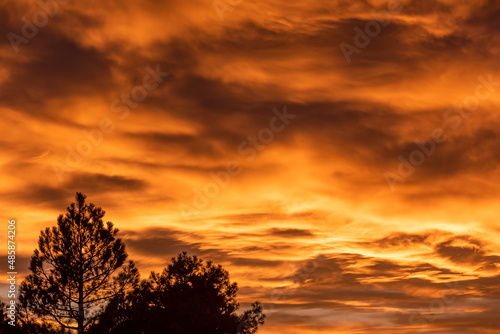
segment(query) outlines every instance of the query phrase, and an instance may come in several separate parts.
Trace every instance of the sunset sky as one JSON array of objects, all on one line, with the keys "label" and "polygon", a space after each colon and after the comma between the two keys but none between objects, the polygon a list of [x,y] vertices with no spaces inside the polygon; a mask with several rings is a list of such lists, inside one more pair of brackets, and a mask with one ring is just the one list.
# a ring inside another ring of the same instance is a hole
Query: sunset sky
[{"label": "sunset sky", "polygon": [[[25,276],[40,230],[53,225],[78,191],[107,212],[105,218],[116,225],[143,277],[166,266],[172,257],[183,251],[223,265],[240,287],[238,298],[244,310],[255,299],[263,303],[267,319],[259,334],[358,333],[500,333],[500,167],[500,2],[493,0],[387,0],[319,0],[311,1],[259,0],[174,1],[44,0],[49,17],[36,0],[0,1],[0,131],[0,214],[6,227],[8,219],[17,219],[19,277]],[[5,272],[2,268],[0,290],[5,299]],[[5,250],[6,228],[2,228],[1,247]],[[2,251],[1,261],[6,264],[6,251]]]}]

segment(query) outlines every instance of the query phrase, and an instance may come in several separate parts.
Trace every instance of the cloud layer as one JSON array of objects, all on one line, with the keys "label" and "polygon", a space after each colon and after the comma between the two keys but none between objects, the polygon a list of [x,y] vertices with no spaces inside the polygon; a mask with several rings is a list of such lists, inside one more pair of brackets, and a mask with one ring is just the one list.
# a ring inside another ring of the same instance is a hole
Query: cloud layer
[{"label": "cloud layer", "polygon": [[[230,2],[121,1],[49,2],[58,12],[47,17],[38,1],[25,0],[14,3],[0,0],[0,110],[3,115],[0,160],[0,214],[6,219],[17,218],[20,261],[24,269],[42,228],[53,225],[78,190],[85,193],[121,231],[131,257],[137,260],[142,274],[161,269],[175,255],[183,250],[223,264],[239,284],[243,306],[257,299],[264,303],[269,317],[261,333],[403,333],[423,331],[430,333],[498,333],[500,230],[498,219],[500,120],[497,111],[500,100],[499,43],[500,5],[495,1],[322,1],[298,3],[283,0]],[[340,46],[343,42],[357,48],[348,62]],[[435,136],[437,128],[445,140],[423,149]],[[360,48],[360,30],[369,43]],[[379,19],[379,33],[373,22]]]}]

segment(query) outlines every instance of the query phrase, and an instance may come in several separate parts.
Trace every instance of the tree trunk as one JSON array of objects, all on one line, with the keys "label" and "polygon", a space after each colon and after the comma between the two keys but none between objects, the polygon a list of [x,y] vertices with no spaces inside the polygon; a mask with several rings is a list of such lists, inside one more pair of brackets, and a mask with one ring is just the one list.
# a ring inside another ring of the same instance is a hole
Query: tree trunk
[{"label": "tree trunk", "polygon": [[78,324],[78,334],[83,334],[84,332],[84,316],[85,318],[84,311],[83,302],[81,299],[83,299],[83,292],[81,295],[81,298],[79,304]]},{"label": "tree trunk", "polygon": [[[78,334],[83,334],[84,332],[85,311],[84,310],[84,279],[83,260],[83,256],[82,251],[84,246],[82,239],[81,221],[78,222],[79,234],[78,238],[79,258],[79,272],[78,281],[79,279],[78,286],[78,295],[79,293],[78,304],[79,308],[78,313]],[[81,204],[78,210],[81,214],[82,210]]]}]

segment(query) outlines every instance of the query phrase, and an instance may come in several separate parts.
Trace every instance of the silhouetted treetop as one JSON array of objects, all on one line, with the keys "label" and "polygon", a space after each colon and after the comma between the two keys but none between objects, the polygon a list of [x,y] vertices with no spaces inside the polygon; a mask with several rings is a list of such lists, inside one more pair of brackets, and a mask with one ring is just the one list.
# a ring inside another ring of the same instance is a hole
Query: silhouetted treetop
[{"label": "silhouetted treetop", "polygon": [[20,300],[22,307],[42,320],[57,323],[61,328],[78,330],[78,334],[82,334],[87,327],[96,320],[102,307],[138,275],[137,271],[132,263],[125,267],[125,271],[118,276],[114,275],[115,271],[123,266],[127,256],[124,243],[117,236],[118,231],[111,222],[103,223],[105,212],[91,203],[85,204],[86,196],[77,192],[75,202],[70,204],[65,215],[59,215],[57,225],[42,231],[39,238],[38,247],[32,256],[29,269],[31,273],[21,285],[20,292]]},{"label": "silhouetted treetop", "polygon": [[252,309],[246,311],[240,316],[236,314],[239,305],[236,300],[237,284],[230,282],[228,272],[219,265],[214,265],[210,260],[204,264],[202,260],[195,256],[190,256],[184,252],[176,257],[161,273],[152,272],[149,279],[145,280],[131,293],[118,295],[110,304],[101,318],[99,326],[93,327],[94,333],[134,333],[155,334],[164,333],[187,334],[251,334],[256,332],[259,326],[264,323],[264,317],[260,303],[254,303]]}]

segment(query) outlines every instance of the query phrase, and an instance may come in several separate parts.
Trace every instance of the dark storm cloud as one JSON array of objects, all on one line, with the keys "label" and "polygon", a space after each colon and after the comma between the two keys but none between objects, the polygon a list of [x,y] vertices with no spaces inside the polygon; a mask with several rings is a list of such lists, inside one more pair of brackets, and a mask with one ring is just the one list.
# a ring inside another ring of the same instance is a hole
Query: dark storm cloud
[{"label": "dark storm cloud", "polygon": [[191,255],[196,255],[206,260],[209,259],[219,263],[224,262],[239,266],[261,268],[275,267],[278,265],[285,263],[285,261],[264,259],[260,258],[244,257],[231,254],[232,249],[219,249],[203,242],[192,242],[187,240],[194,239],[203,240],[201,234],[189,233],[169,228],[150,228],[140,232],[127,230],[122,232],[123,239],[133,252],[136,252],[157,258],[169,259],[184,251]]},{"label": "dark storm cloud", "polygon": [[284,237],[290,237],[292,238],[297,237],[301,238],[302,237],[314,237],[315,235],[311,231],[302,229],[288,229],[272,228],[267,231],[267,233],[268,233],[275,236]]},{"label": "dark storm cloud", "polygon": [[496,264],[500,261],[500,256],[487,255],[482,242],[469,236],[457,236],[436,245],[436,250],[439,255],[448,259],[457,264],[470,264],[490,269],[497,269]]},{"label": "dark storm cloud", "polygon": [[208,141],[211,140],[203,135],[172,134],[149,132],[145,133],[130,133],[125,135],[135,140],[139,140],[148,150],[155,152],[160,150],[168,154],[182,154],[190,156],[194,155],[215,158],[223,157],[222,152],[217,147],[217,143]]},{"label": "dark storm cloud", "polygon": [[400,232],[398,233],[394,233],[382,238],[366,244],[371,245],[381,248],[394,247],[407,247],[411,246],[415,244],[419,244],[426,243],[426,241],[431,234],[411,234]]},{"label": "dark storm cloud", "polygon": [[69,181],[65,182],[65,189],[72,189],[76,192],[77,191],[87,193],[97,193],[99,194],[118,191],[122,192],[143,190],[147,187],[147,183],[143,180],[133,178],[119,175],[91,174],[93,173],[74,173]]},{"label": "dark storm cloud", "polygon": [[247,254],[258,253],[262,254],[264,252],[277,252],[277,251],[281,252],[285,252],[290,251],[296,247],[297,246],[291,245],[293,244],[280,243],[278,244],[274,243],[274,244],[262,246],[253,246],[245,247],[241,248],[241,251],[245,252]]},{"label": "dark storm cloud", "polygon": [[117,191],[126,192],[140,191],[146,188],[146,184],[143,180],[135,179],[117,175],[112,175],[85,173],[78,173],[74,172],[69,180],[61,187],[48,186],[40,183],[29,183],[24,187],[13,193],[6,194],[6,193],[0,195],[4,200],[16,205],[25,201],[29,201],[31,205],[44,206],[60,211],[64,210],[70,202],[74,200],[74,193],[81,192],[88,194],[91,201],[93,196]]},{"label": "dark storm cloud", "polygon": [[131,231],[122,231],[123,238],[129,248],[136,252],[156,257],[160,257],[170,259],[170,257],[185,251],[192,255],[194,254],[198,255],[201,243],[190,243],[182,240],[179,237],[178,231],[167,229],[148,229],[147,231],[139,233],[135,233]]},{"label": "dark storm cloud", "polygon": [[[447,132],[448,139],[446,143],[435,146],[435,150],[416,171],[409,182],[430,183],[443,179],[450,179],[460,175],[474,174],[487,175],[495,172],[499,162],[499,158],[496,153],[500,148],[500,140],[495,134],[494,127],[498,124],[492,121],[491,128],[486,128],[472,129],[468,131],[471,134],[452,133],[453,129]],[[408,141],[391,147],[390,152],[386,157],[388,160],[391,154],[396,168],[398,161],[396,158],[400,155],[407,159],[412,152],[419,149],[415,141],[411,142]],[[466,187],[469,189],[463,189],[463,194],[467,195],[468,190],[473,192],[470,197],[477,196],[489,196],[492,194],[487,189],[483,189],[483,194],[480,192],[475,192],[476,187]],[[429,140],[429,138],[419,141],[422,142]],[[479,114],[474,117],[481,117]]]},{"label": "dark storm cloud", "polygon": [[[280,309],[285,309],[300,305],[304,308],[320,308],[334,313],[343,310],[349,310],[357,312],[377,312],[375,307],[396,308],[406,311],[391,313],[395,322],[399,322],[404,325],[409,323],[409,318],[412,312],[417,314],[426,308],[439,302],[448,307],[453,307],[457,305],[473,307],[475,303],[487,309],[493,299],[476,300],[468,298],[468,289],[474,289],[474,285],[482,285],[486,283],[475,280],[460,282],[451,280],[447,283],[437,283],[426,279],[404,278],[409,273],[422,273],[441,269],[425,263],[417,266],[406,266],[383,260],[374,260],[375,264],[359,268],[359,260],[367,261],[366,257],[355,256],[354,254],[331,254],[327,260],[319,262],[316,270],[309,272],[309,278],[299,287],[286,293],[286,300],[274,306]],[[458,319],[462,315],[450,312],[445,317],[452,319]],[[371,281],[381,277],[395,277],[391,280],[382,282]],[[494,328],[494,324],[488,324],[484,328]],[[435,306],[429,310],[436,313]],[[361,304],[352,304],[351,301],[357,301]],[[459,277],[458,273],[450,273]],[[440,315],[445,314],[439,309]],[[295,302],[289,304],[287,300]],[[322,270],[326,275],[321,274]]]},{"label": "dark storm cloud", "polygon": [[37,184],[32,183],[24,188],[19,190],[14,193],[4,194],[0,195],[4,201],[14,204],[24,203],[26,200],[32,205],[38,206],[41,205],[51,207],[49,208],[60,210],[66,208],[68,199],[72,197],[72,194],[68,191],[64,189]]},{"label": "dark storm cloud", "polygon": [[[488,270],[495,270],[500,257],[493,255],[484,242],[469,235],[462,235],[452,236],[449,232],[434,230],[426,233],[418,234],[411,234],[400,232],[391,234],[385,237],[369,242],[360,244],[366,247],[384,249],[391,249],[407,248],[422,245],[433,248],[438,256],[448,259],[454,263],[471,266],[475,269]],[[454,272],[444,268],[438,268],[429,264],[421,265],[414,268],[408,267],[404,268],[399,266],[395,263],[384,261],[381,262],[377,261],[377,265],[371,267],[374,268],[382,266],[389,266],[385,269],[391,268],[394,264],[396,270],[400,271],[404,269],[404,271],[411,272],[423,270],[428,271],[436,271],[442,274],[454,274]]]},{"label": "dark storm cloud", "polygon": [[[354,151],[350,158],[363,160],[363,157],[373,159],[383,154],[387,146],[396,140],[396,135],[391,132],[391,128],[404,121],[404,117],[399,115],[386,106],[372,104],[368,105],[360,103],[344,101],[336,103],[299,105],[294,108],[299,116],[297,120],[301,130],[308,133],[313,129],[315,130],[312,140],[323,143],[320,148],[327,150],[336,150],[344,153],[348,150]],[[372,156],[365,156],[369,151]]]},{"label": "dark storm cloud", "polygon": [[[2,60],[8,65],[10,74],[7,80],[2,83],[0,97],[3,105],[41,117],[45,115],[57,115],[61,116],[60,110],[46,109],[47,102],[54,99],[90,96],[99,92],[111,90],[114,86],[111,70],[114,64],[104,53],[94,48],[82,45],[76,40],[56,28],[71,23],[73,30],[77,27],[98,27],[99,23],[95,19],[82,15],[77,12],[66,11],[63,15],[54,16],[46,27],[40,28],[38,34],[31,39],[28,45],[20,45],[20,53],[28,55],[23,62],[16,62],[16,58],[10,57]],[[23,23],[19,15],[16,30],[11,18],[10,24],[7,29],[19,34]],[[63,117],[71,119],[71,115],[62,115]]]},{"label": "dark storm cloud", "polygon": [[[441,269],[429,264],[405,265],[385,260],[371,259],[373,264],[360,266],[361,261],[366,262],[369,258],[353,254],[330,254],[322,261],[318,261],[316,270],[309,271],[307,279],[297,288],[286,293],[280,302],[275,303],[274,307],[284,312],[299,305],[303,309],[320,308],[333,316],[342,310],[354,311],[358,314],[365,312],[378,312],[373,307],[396,308],[403,311],[397,312],[390,311],[386,314],[391,317],[395,324],[405,326],[422,319],[418,324],[425,323],[430,333],[435,328],[446,329],[453,332],[459,332],[464,326],[474,328],[475,322],[484,332],[497,327],[496,322],[486,321],[496,311],[497,307],[494,301],[499,292],[497,281],[498,277],[473,279],[459,282],[450,279],[448,283],[437,283],[427,279],[407,278],[406,275],[438,271],[441,275],[447,274],[451,277],[460,277],[459,273]],[[471,292],[480,287],[491,287],[491,291],[485,292],[482,298],[470,298]],[[482,308],[481,312],[467,313],[451,311],[457,307],[464,308]],[[390,281],[377,282],[376,278],[393,277]],[[358,300],[361,304],[351,304]],[[405,240],[415,238],[406,236]],[[417,238],[416,243],[422,240]],[[279,314],[286,317],[284,313]],[[482,318],[483,322],[479,325]]]}]

